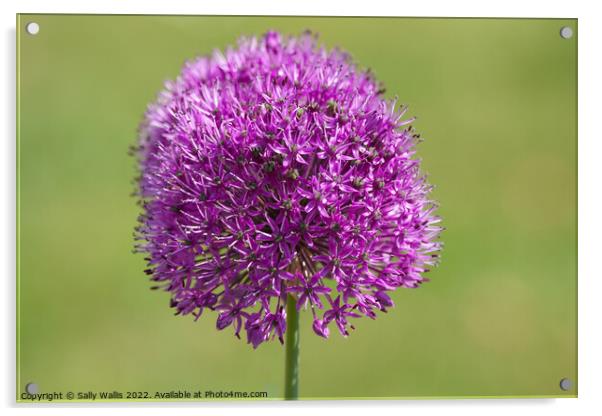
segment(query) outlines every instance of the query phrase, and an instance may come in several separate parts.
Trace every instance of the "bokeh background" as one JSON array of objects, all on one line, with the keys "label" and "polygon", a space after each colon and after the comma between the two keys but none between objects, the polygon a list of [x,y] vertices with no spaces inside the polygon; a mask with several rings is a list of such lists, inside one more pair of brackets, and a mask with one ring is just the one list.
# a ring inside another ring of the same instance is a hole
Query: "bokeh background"
[{"label": "bokeh background", "polygon": [[[234,43],[240,34],[262,34],[269,28],[296,35],[306,29],[318,32],[324,45],[346,49],[363,68],[370,67],[385,85],[389,97],[397,96],[419,118],[415,125],[425,139],[418,149],[447,227],[441,266],[430,274],[432,281],[417,290],[398,290],[394,297],[396,307],[376,320],[355,320],[356,331],[346,340],[334,332],[328,341],[313,335],[308,314],[302,314],[300,394],[303,398],[368,398],[478,396],[575,396],[577,391],[576,306],[577,271],[576,208],[577,121],[576,94],[577,20],[497,19],[345,18],[22,15],[18,19],[18,363],[18,396],[30,381],[38,384],[40,392],[104,390],[112,391],[209,390],[267,391],[271,399],[283,397],[284,348],[277,342],[262,345],[257,351],[233,336],[232,330],[215,331],[215,316],[208,312],[198,321],[171,315],[167,293],[150,291],[142,255],[132,254],[134,228],[139,210],[131,196],[136,165],[126,151],[137,139],[136,129],[145,109],[167,79],[174,78],[185,60]],[[27,35],[23,26],[33,20],[41,25],[37,36]],[[571,26],[575,35],[569,40],[559,37],[560,27]],[[574,388],[565,392],[559,389],[560,378],[571,378]]]}]

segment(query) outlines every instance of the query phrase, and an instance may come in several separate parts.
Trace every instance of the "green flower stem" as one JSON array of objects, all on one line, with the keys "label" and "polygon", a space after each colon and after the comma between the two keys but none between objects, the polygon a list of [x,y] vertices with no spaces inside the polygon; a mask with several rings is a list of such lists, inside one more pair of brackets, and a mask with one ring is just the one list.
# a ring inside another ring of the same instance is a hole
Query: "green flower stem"
[{"label": "green flower stem", "polygon": [[285,400],[298,400],[299,359],[299,314],[296,308],[296,301],[294,297],[289,294],[287,298],[287,304],[286,308],[287,316],[286,341],[285,374]]}]

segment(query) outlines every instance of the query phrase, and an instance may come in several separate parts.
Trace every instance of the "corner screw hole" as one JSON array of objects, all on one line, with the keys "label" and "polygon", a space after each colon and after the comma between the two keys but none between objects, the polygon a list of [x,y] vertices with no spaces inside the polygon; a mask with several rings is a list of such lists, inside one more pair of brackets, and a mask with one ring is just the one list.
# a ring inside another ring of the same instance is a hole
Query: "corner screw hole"
[{"label": "corner screw hole", "polygon": [[571,380],[567,378],[564,378],[560,380],[559,386],[561,390],[566,391],[570,390],[572,387],[572,382]]},{"label": "corner screw hole", "polygon": [[33,395],[38,393],[38,385],[35,383],[28,383],[25,387],[26,392],[29,394]]},{"label": "corner screw hole", "polygon": [[560,31],[560,36],[564,39],[570,39],[573,35],[573,31],[571,27],[565,26],[566,27],[562,27]]},{"label": "corner screw hole", "polygon": [[31,22],[26,25],[26,30],[28,34],[32,35],[36,35],[39,33],[40,27],[38,23],[34,22]]}]

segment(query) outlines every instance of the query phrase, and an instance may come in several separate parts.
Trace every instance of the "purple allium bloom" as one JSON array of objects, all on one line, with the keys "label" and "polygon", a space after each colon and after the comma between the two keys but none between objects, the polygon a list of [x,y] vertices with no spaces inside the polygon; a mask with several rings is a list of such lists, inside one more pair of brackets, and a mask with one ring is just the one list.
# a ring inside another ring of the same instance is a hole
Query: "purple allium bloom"
[{"label": "purple allium bloom", "polygon": [[254,347],[277,336],[281,343],[286,329],[286,295],[296,296],[299,308],[309,308],[313,315],[312,329],[320,336],[329,337],[329,325],[348,336],[349,318],[376,317],[376,313],[394,305],[387,293],[401,287],[414,288],[427,279],[421,276],[437,263],[439,218],[433,214],[436,206],[428,197],[431,188],[420,173],[419,160],[414,157],[414,146],[419,138],[404,115],[406,108],[382,99],[382,90],[370,73],[358,70],[346,53],[318,48],[312,35],[284,39],[276,32],[268,32],[263,38],[241,38],[238,47],[188,62],[175,82],[168,82],[156,102],[149,107],[141,131],[138,153],[141,168],[140,193],[144,209],[137,232],[140,250],[148,255],[147,274],[171,295],[171,304],[178,314],[200,317],[205,309],[217,312],[217,329],[233,326],[236,337],[245,330],[247,339]]}]

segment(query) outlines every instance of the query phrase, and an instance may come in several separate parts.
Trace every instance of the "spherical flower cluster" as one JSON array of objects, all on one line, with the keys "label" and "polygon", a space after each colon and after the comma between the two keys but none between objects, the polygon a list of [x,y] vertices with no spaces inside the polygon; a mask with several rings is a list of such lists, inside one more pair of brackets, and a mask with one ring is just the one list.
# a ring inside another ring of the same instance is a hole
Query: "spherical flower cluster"
[{"label": "spherical flower cluster", "polygon": [[178,79],[170,83],[146,112],[137,149],[141,170],[140,195],[144,211],[137,229],[138,250],[147,253],[147,274],[171,295],[171,305],[178,314],[200,317],[205,309],[217,312],[217,329],[233,326],[236,337],[244,330],[248,341],[255,347],[277,336],[281,342],[286,329],[286,299],[289,294],[297,299],[297,307],[311,310],[314,332],[328,338],[330,328],[337,328],[344,337],[352,327],[348,319],[363,316],[372,318],[394,304],[387,293],[401,287],[414,288],[427,279],[421,275],[437,263],[439,220],[434,214],[435,204],[427,197],[431,188],[420,172],[413,148],[419,137],[404,117],[405,109],[383,99],[381,89],[370,73],[358,70],[345,52],[317,47],[315,37],[309,34],[285,39],[271,31],[260,38],[242,38],[237,47],[186,63]]}]

